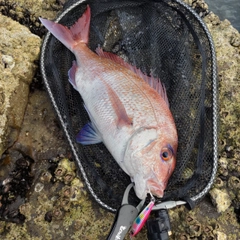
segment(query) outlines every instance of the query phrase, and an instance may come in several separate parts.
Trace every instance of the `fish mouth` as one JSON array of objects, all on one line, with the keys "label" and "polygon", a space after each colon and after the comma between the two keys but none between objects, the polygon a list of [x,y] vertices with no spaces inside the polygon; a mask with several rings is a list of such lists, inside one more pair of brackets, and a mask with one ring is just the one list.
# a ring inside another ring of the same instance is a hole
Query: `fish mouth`
[{"label": "fish mouth", "polygon": [[162,198],[164,194],[164,191],[166,187],[166,184],[158,182],[158,181],[151,179],[150,178],[147,182],[147,187],[151,193],[152,194],[157,197]]}]

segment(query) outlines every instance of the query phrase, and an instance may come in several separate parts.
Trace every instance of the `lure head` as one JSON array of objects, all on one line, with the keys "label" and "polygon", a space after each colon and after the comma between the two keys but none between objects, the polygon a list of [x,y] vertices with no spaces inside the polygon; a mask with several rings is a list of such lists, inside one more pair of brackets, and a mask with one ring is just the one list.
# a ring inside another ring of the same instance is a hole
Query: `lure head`
[{"label": "lure head", "polygon": [[159,134],[156,128],[143,128],[131,138],[128,144],[126,152],[126,156],[127,168],[129,170],[129,174],[132,178],[132,180],[135,184],[135,191],[138,198],[143,199],[146,197],[147,193],[151,192],[155,196],[161,198],[167,185],[168,180],[172,173],[175,167],[176,163],[177,139],[177,133],[173,129],[171,134],[163,134],[163,130]]}]

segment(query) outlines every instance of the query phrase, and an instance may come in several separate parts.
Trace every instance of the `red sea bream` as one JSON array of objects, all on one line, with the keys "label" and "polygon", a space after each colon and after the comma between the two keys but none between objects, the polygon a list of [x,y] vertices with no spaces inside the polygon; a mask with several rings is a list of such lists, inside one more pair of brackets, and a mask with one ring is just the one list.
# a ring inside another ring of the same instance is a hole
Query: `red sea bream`
[{"label": "red sea bream", "polygon": [[135,191],[138,198],[144,199],[149,192],[158,197],[162,197],[169,178],[175,168],[178,140],[176,128],[172,115],[170,111],[165,89],[159,81],[142,73],[139,69],[125,62],[119,57],[112,53],[104,52],[101,48],[97,48],[96,53],[90,50],[87,45],[88,41],[91,14],[89,5],[84,14],[70,29],[62,25],[43,19],[40,20],[46,28],[71,51],[75,54],[76,60],[69,72],[69,81],[73,86],[81,95],[92,123],[86,124],[77,136],[77,141],[83,144],[92,144],[103,142],[121,168],[130,176],[135,185]]}]

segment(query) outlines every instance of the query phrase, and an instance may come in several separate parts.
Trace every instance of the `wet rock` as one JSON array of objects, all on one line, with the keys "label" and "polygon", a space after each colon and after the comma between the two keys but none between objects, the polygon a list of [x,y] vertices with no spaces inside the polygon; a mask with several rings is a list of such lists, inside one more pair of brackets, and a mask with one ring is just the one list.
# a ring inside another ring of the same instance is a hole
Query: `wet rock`
[{"label": "wet rock", "polygon": [[20,213],[19,209],[20,205],[24,203],[26,195],[30,189],[33,180],[33,176],[31,170],[31,166],[33,162],[31,158],[25,157],[21,157],[15,162],[14,167],[7,177],[0,182],[0,220],[3,220],[17,223],[21,223],[25,220],[25,216]]},{"label": "wet rock", "polygon": [[30,32],[27,28],[7,17],[0,15],[0,29],[1,33],[0,38],[0,79],[1,77],[0,86],[0,100],[1,104],[0,111],[0,157],[4,151],[15,142],[20,130],[28,98],[29,89],[29,85],[35,72],[36,66],[33,62],[39,57],[41,40],[40,38],[30,33]]},{"label": "wet rock", "polygon": [[217,208],[218,213],[226,211],[230,206],[231,205],[231,201],[229,196],[227,192],[224,190],[220,190],[216,188],[212,188],[214,189],[211,189],[209,193],[210,193],[211,199],[213,203]]},{"label": "wet rock", "polygon": [[[35,239],[34,236],[48,236],[49,239],[64,239],[64,236],[70,236],[77,239],[105,239],[108,232],[108,229],[113,221],[113,214],[107,212],[99,208],[99,207],[95,202],[91,200],[85,190],[83,182],[79,178],[75,176],[71,182],[65,184],[63,178],[57,180],[45,181],[45,175],[47,175],[47,179],[49,179],[49,173],[42,172],[39,177],[35,177],[34,183],[32,187],[31,193],[26,203],[22,204],[19,208],[20,213],[25,216],[25,225],[23,226],[18,225],[16,226],[11,225],[12,231],[5,233],[3,240],[4,239],[11,239],[15,231],[19,234],[24,230],[26,239]],[[59,158],[57,164],[71,169],[75,169],[70,160],[66,158]],[[45,169],[49,169],[53,165],[55,165],[55,161],[44,161]],[[39,162],[35,164],[34,168],[44,167]],[[55,178],[54,172],[51,177]]]},{"label": "wet rock", "polygon": [[[36,160],[53,159],[62,154],[69,154],[70,150],[68,145],[65,140],[63,132],[61,129],[56,116],[54,110],[48,97],[46,92],[42,90],[36,89],[29,94],[28,104],[27,105],[23,123],[17,140],[13,147],[20,150],[24,152],[29,156]],[[51,174],[54,172],[50,172]]]}]

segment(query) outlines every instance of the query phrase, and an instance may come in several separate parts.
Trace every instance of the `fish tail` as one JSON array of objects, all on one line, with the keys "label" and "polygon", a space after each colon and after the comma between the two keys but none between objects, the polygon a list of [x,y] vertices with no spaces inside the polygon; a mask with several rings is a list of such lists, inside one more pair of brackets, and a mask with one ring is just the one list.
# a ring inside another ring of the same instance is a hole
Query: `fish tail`
[{"label": "fish tail", "polygon": [[88,44],[89,33],[90,19],[91,16],[89,4],[86,10],[83,14],[77,21],[74,25],[69,28],[58,23],[52,22],[52,21],[41,18],[39,18],[41,22],[52,34],[70,50],[73,51],[74,46],[75,46],[80,43]]}]

